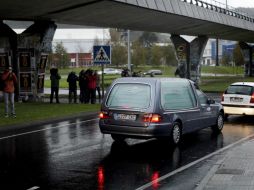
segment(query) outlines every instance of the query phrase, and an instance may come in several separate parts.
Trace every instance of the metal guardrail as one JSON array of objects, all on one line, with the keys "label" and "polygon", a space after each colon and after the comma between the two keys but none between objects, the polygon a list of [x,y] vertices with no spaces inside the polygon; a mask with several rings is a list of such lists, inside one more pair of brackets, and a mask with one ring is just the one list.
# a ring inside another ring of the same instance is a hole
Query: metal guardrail
[{"label": "metal guardrail", "polygon": [[180,0],[180,1],[195,5],[207,9],[231,16],[248,21],[254,23],[254,18],[250,16],[246,13],[240,11],[235,8],[214,0]]}]

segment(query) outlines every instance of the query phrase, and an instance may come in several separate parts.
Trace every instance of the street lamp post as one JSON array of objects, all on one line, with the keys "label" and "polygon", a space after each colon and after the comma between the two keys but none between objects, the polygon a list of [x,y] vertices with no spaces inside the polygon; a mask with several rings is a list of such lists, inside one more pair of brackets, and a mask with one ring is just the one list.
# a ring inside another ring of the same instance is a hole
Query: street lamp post
[{"label": "street lamp post", "polygon": [[128,28],[127,32],[128,42],[128,68],[130,72],[132,72],[131,69],[131,59],[130,46],[130,31]]},{"label": "street lamp post", "polygon": [[61,68],[65,67],[64,66],[64,64],[63,55],[65,54],[61,53]]}]

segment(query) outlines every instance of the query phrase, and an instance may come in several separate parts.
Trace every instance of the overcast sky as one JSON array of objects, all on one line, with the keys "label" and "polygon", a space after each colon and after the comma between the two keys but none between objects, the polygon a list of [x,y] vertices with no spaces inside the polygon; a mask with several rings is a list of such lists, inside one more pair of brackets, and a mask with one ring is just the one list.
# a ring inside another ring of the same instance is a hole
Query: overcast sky
[{"label": "overcast sky", "polygon": [[109,37],[108,30],[106,29],[94,29],[88,28],[90,29],[62,29],[56,30],[54,37],[56,39],[96,39],[94,38],[103,39],[108,39]]}]

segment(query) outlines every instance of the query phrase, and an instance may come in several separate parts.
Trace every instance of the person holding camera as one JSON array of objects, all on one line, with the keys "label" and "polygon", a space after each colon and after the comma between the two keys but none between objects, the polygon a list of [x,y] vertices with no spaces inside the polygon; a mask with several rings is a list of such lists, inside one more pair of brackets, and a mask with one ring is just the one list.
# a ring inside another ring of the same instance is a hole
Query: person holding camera
[{"label": "person holding camera", "polygon": [[61,77],[58,72],[58,69],[56,68],[51,68],[50,71],[51,88],[50,101],[50,103],[53,103],[53,98],[55,93],[56,103],[60,103],[59,100],[58,93],[59,95],[59,82],[61,78]]},{"label": "person holding camera", "polygon": [[79,78],[73,70],[72,72],[70,72],[68,76],[67,81],[69,84],[69,103],[73,102],[72,101],[72,93],[74,98],[74,103],[77,103],[77,83],[79,80]]},{"label": "person holding camera", "polygon": [[5,106],[5,116],[6,118],[9,117],[9,102],[10,100],[11,110],[11,116],[15,118],[16,116],[14,102],[14,94],[15,86],[17,82],[17,78],[15,74],[15,73],[12,72],[12,67],[8,67],[4,72],[2,76],[2,80],[4,81],[4,86],[3,91]]}]

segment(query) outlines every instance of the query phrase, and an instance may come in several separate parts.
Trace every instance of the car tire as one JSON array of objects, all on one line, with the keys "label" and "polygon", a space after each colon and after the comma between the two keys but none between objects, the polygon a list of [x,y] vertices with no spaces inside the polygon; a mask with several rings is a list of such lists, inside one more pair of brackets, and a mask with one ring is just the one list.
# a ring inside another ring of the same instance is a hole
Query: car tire
[{"label": "car tire", "polygon": [[227,121],[229,116],[228,114],[224,114],[224,120]]},{"label": "car tire", "polygon": [[216,124],[212,126],[212,128],[213,132],[218,133],[220,133],[223,128],[224,124],[224,114],[220,112],[217,117],[216,122]]},{"label": "car tire", "polygon": [[174,122],[173,125],[170,137],[170,141],[173,145],[177,145],[180,144],[180,143],[182,139],[182,135],[181,124],[178,122]]},{"label": "car tire", "polygon": [[124,141],[126,137],[122,135],[111,134],[112,139],[115,141]]}]

